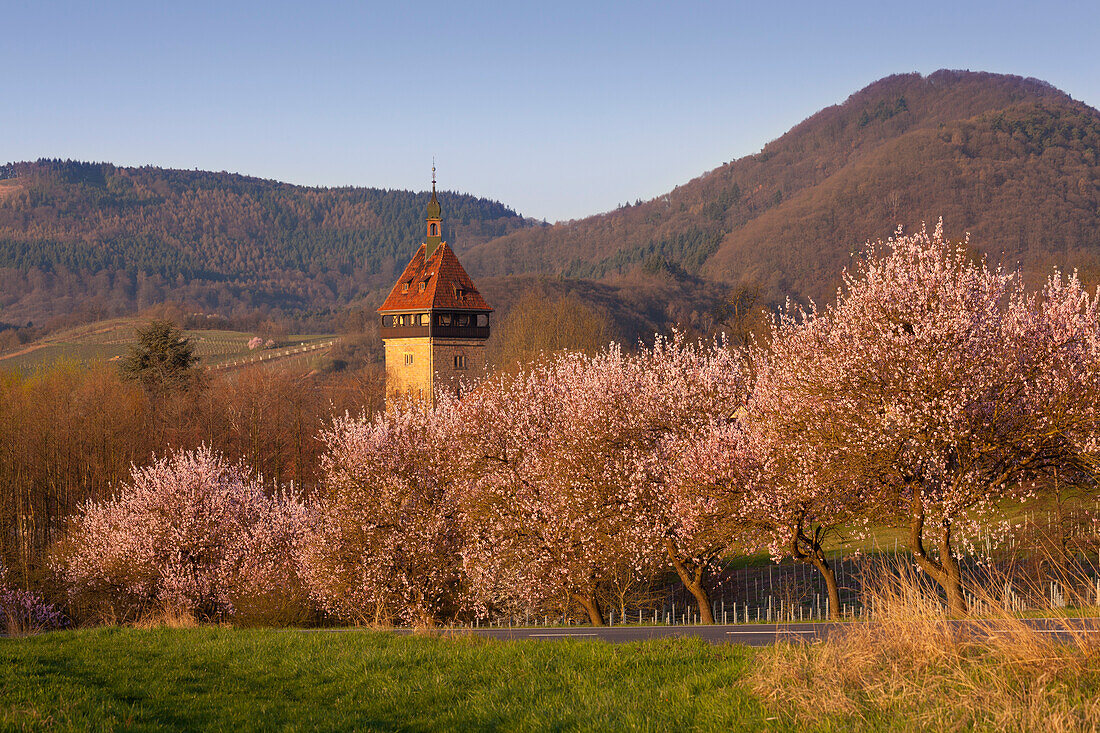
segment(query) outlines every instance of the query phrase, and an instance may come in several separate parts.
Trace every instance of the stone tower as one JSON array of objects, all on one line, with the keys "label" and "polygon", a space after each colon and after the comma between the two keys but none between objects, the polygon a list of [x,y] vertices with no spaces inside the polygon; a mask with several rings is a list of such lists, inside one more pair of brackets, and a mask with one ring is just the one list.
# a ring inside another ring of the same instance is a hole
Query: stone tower
[{"label": "stone tower", "polygon": [[388,399],[408,395],[431,400],[439,389],[455,388],[462,378],[480,376],[485,370],[485,343],[489,336],[489,315],[492,309],[484,300],[442,236],[441,208],[436,196],[434,170],[433,166],[432,195],[427,207],[425,239],[378,311],[381,315],[381,335],[385,346],[386,390]]}]

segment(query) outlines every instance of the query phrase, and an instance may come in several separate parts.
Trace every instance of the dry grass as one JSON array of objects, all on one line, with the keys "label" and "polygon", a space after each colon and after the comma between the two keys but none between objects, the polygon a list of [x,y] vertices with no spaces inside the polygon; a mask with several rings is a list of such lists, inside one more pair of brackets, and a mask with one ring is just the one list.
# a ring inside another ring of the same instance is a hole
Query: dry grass
[{"label": "dry grass", "polygon": [[[872,621],[850,624],[840,635],[814,645],[781,644],[764,651],[749,684],[755,692],[778,710],[788,722],[798,727],[883,728],[897,730],[1100,731],[1100,645],[1095,634],[1073,630],[1068,624],[1060,625],[1057,635],[1036,630],[1008,614],[994,612],[987,618],[966,625],[949,619],[938,597],[911,568],[896,565],[879,574],[880,581],[865,589],[874,609]],[[1003,600],[978,592],[977,598],[987,610],[1003,607]]]},{"label": "dry grass", "polygon": [[198,628],[200,625],[191,612],[171,607],[165,607],[154,612],[147,613],[131,625],[134,629],[189,629]]}]

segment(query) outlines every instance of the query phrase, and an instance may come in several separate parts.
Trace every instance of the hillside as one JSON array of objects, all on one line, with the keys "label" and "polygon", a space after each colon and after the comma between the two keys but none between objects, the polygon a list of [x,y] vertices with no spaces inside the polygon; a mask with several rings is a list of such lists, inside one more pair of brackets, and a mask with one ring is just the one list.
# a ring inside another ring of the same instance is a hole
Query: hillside
[{"label": "hillside", "polygon": [[[15,371],[29,374],[60,361],[90,364],[98,361],[117,362],[137,343],[137,330],[148,324],[148,317],[129,317],[101,321],[59,331],[16,350],[0,353],[0,372]],[[335,334],[286,334],[272,339],[265,347],[249,348],[249,343],[255,333],[204,328],[200,329],[187,329],[183,332],[191,341],[201,366],[216,370],[274,363],[306,368],[334,344]]]},{"label": "hillside", "polygon": [[[555,226],[537,225],[499,203],[455,193],[441,195],[448,237],[474,279],[487,283],[490,303],[507,311],[508,299],[534,283],[549,296],[572,292],[634,335],[680,322],[705,331],[715,304],[733,286],[747,286],[766,302],[792,296],[822,300],[832,297],[843,269],[865,241],[944,216],[949,237],[971,232],[975,244],[996,262],[1043,272],[1053,265],[1080,268],[1091,282],[1100,278],[1100,113],[1039,80],[977,72],[941,71],[888,77],[817,113],[752,155],[725,164],[653,200]],[[309,188],[229,174],[53,161],[0,166],[0,328],[77,314],[76,323],[129,314],[165,300],[234,318],[318,317],[309,330],[334,328],[333,313],[349,304],[373,309],[421,239],[426,194],[361,188]]]},{"label": "hillside", "polygon": [[[21,324],[85,308],[94,317],[118,315],[165,300],[183,301],[204,309],[229,314],[255,309],[314,310],[347,303],[392,283],[422,231],[427,194],[368,188],[309,188],[230,174],[44,160],[0,166],[0,323]],[[499,202],[445,192],[440,197],[447,214],[447,237],[460,249],[527,226],[528,222]]]},{"label": "hillside", "polygon": [[943,215],[950,236],[972,233],[975,244],[997,262],[1044,270],[1052,265],[1079,266],[1095,280],[1100,268],[1100,113],[1041,81],[988,73],[940,71],[923,78],[920,74],[897,75],[875,82],[838,105],[822,110],[752,155],[724,165],[654,200],[573,222],[515,232],[472,248],[463,259],[474,274],[557,273],[588,278],[612,278],[656,257],[717,282],[758,285],[771,299],[791,295],[824,299],[832,295],[852,252],[868,239],[888,235],[900,224],[909,229]]}]

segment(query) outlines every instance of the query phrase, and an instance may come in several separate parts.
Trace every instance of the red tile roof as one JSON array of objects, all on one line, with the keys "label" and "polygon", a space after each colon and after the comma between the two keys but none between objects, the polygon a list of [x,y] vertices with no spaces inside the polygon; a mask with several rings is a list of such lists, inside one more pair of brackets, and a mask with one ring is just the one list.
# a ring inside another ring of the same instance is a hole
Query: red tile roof
[{"label": "red tile roof", "polygon": [[[451,309],[493,311],[481,295],[449,246],[444,242],[439,245],[425,263],[425,245],[421,245],[378,312],[435,309]],[[419,288],[424,282],[424,290]]]}]

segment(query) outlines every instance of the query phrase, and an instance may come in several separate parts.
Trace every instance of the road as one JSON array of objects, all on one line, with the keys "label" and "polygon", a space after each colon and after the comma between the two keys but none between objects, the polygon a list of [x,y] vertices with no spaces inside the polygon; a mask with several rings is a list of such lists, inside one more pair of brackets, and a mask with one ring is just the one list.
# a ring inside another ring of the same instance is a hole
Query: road
[{"label": "road", "polygon": [[[469,634],[502,640],[523,639],[550,640],[576,639],[600,640],[615,643],[639,641],[661,638],[695,636],[712,643],[738,643],[753,646],[764,646],[780,641],[797,641],[810,642],[827,637],[858,622],[822,622],[808,623],[727,625],[578,627],[534,627],[462,629],[441,630],[444,634],[457,636]],[[1037,631],[1067,638],[1076,633],[1100,634],[1100,618],[1052,619],[1030,619],[1024,622]],[[951,623],[972,628],[975,633],[991,635],[1005,629],[1004,623],[993,620],[958,620]]]}]

